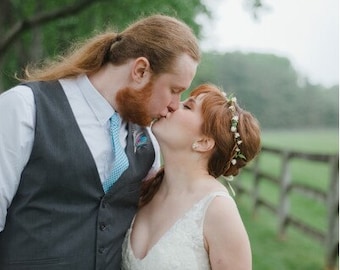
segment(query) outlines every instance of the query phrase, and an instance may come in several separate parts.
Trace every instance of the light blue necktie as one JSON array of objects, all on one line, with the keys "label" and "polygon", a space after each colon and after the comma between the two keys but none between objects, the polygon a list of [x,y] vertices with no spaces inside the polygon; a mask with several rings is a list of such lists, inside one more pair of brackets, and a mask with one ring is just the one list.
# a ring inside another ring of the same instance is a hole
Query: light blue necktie
[{"label": "light blue necktie", "polygon": [[121,119],[118,113],[114,113],[114,114],[110,119],[110,131],[113,147],[115,157],[114,160],[114,166],[110,176],[109,177],[103,184],[103,188],[105,192],[105,194],[118,179],[124,171],[128,168],[129,164],[128,159],[122,146],[121,145],[119,138],[119,134],[121,123]]}]

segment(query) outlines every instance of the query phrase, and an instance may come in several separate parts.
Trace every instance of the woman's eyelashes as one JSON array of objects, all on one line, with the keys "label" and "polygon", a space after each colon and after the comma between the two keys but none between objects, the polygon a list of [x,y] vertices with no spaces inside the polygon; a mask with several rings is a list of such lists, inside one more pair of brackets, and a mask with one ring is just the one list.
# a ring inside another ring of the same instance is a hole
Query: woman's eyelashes
[{"label": "woman's eyelashes", "polygon": [[182,105],[184,109],[191,110],[191,108],[188,104],[184,103]]},{"label": "woman's eyelashes", "polygon": [[183,109],[194,110],[195,106],[197,105],[195,99],[194,100],[191,96],[190,98],[186,100],[183,102],[182,103]]}]

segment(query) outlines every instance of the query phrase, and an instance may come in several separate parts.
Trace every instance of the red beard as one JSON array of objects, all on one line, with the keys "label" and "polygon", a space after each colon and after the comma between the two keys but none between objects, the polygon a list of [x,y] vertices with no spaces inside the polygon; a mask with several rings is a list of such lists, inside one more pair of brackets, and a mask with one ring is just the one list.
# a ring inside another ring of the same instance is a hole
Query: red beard
[{"label": "red beard", "polygon": [[122,118],[124,120],[128,122],[132,122],[141,126],[149,126],[153,119],[150,115],[148,108],[149,102],[151,97],[152,91],[153,82],[151,80],[146,86],[139,90],[132,89],[127,87],[120,90],[117,94],[116,98],[117,110]]}]

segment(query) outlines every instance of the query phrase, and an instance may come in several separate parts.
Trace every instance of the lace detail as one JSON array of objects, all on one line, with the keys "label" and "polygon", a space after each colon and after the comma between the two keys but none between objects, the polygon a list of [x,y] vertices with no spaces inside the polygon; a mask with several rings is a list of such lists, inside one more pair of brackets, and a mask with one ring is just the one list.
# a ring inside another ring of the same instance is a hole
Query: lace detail
[{"label": "lace detail", "polygon": [[130,243],[131,227],[127,232],[123,245],[122,262],[122,270],[172,270],[176,269],[187,270],[209,270],[211,269],[207,252],[204,247],[203,230],[203,224],[206,210],[208,207],[210,202],[217,196],[231,197],[226,192],[215,192],[206,196],[196,203],[169,229],[149,251],[143,259],[139,259],[134,256]]}]

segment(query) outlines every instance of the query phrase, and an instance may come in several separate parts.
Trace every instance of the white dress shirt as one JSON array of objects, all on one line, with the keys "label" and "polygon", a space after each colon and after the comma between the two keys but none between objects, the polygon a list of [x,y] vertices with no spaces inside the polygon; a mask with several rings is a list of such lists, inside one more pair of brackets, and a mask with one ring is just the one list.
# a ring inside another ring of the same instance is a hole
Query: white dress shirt
[{"label": "white dress shirt", "polygon": [[[0,95],[0,233],[5,225],[7,210],[17,190],[22,172],[28,161],[31,153],[34,139],[35,125],[35,108],[34,97],[31,89],[28,86],[18,85]],[[114,160],[114,155],[109,130],[109,120],[115,111],[102,95],[93,87],[87,76],[82,75],[74,79],[64,79],[60,80],[77,122],[83,136],[88,145],[97,167],[101,182],[104,182],[108,177],[112,169]],[[154,163],[148,174],[152,174],[160,168],[160,153],[158,144],[155,138],[152,134],[150,128],[147,128],[153,143],[156,155]],[[120,130],[120,139],[122,145],[125,149],[127,136],[126,123],[123,123]]]}]

